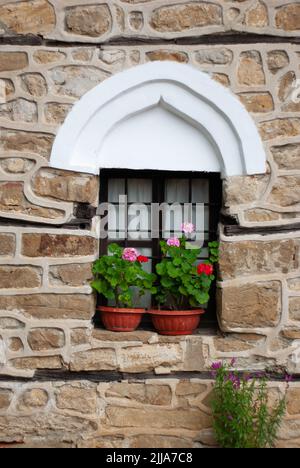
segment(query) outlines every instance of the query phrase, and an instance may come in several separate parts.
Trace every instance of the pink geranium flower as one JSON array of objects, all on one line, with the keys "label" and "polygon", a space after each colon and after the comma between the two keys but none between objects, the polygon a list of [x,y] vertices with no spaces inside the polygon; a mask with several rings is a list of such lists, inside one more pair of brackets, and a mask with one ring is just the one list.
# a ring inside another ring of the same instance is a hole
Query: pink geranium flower
[{"label": "pink geranium flower", "polygon": [[136,249],[132,248],[125,248],[123,252],[122,259],[130,262],[134,262],[137,261],[138,255],[138,253]]},{"label": "pink geranium flower", "polygon": [[176,237],[174,237],[167,240],[167,245],[171,247],[180,247],[180,240]]},{"label": "pink geranium flower", "polygon": [[181,226],[181,230],[186,234],[193,234],[191,233],[195,232],[195,225],[191,223],[183,223]]}]

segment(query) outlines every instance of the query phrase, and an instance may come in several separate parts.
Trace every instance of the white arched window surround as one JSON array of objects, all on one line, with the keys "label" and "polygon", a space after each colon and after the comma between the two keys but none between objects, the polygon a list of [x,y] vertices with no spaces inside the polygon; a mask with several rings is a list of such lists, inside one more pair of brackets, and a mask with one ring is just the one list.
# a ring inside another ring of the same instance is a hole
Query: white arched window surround
[{"label": "white arched window surround", "polygon": [[190,66],[171,62],[155,62],[138,66],[113,76],[90,91],[76,104],[58,133],[52,151],[50,165],[56,168],[94,174],[98,174],[101,168],[150,169],[180,171],[220,172],[222,177],[238,175],[266,173],[266,157],[263,145],[257,128],[248,112],[238,99],[226,88],[216,82],[208,75]]}]

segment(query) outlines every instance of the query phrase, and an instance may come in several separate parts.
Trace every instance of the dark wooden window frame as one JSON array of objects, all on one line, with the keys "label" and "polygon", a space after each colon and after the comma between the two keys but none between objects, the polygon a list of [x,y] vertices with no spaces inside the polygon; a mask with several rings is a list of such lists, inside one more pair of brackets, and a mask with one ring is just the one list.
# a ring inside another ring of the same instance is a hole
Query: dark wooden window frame
[{"label": "dark wooden window frame", "polygon": [[[125,195],[128,195],[128,179],[152,179],[152,203],[163,203],[165,198],[164,188],[166,179],[189,179],[189,203],[192,203],[192,179],[204,179],[208,181],[209,185],[209,202],[204,205],[209,207],[209,223],[208,236],[210,241],[214,240],[218,240],[218,228],[220,212],[222,200],[222,185],[220,173],[186,172],[135,170],[107,169],[100,170],[100,203],[108,203],[108,187],[109,179],[125,179]],[[153,269],[155,269],[155,265],[160,259],[160,239],[142,240],[131,240],[127,239],[117,240],[111,240],[107,238],[101,240],[100,245],[100,255],[106,255],[109,243],[117,243],[123,247],[152,248],[152,261]],[[216,286],[214,285],[211,295],[211,299],[208,308],[207,313],[204,315],[203,322],[206,326],[216,326]],[[162,219],[160,219],[160,233],[162,228]],[[208,245],[206,241],[204,247]],[[203,202],[199,199],[199,203]]]}]

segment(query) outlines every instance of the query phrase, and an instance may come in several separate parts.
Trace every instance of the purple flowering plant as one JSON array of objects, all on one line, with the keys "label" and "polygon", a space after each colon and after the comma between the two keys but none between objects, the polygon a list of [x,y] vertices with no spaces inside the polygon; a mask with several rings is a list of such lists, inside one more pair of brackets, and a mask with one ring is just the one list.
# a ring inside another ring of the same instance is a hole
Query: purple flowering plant
[{"label": "purple flowering plant", "polygon": [[[286,410],[286,398],[284,395],[271,409],[268,394],[268,381],[266,373],[252,374],[241,374],[233,369],[236,364],[236,360],[232,359],[231,363],[216,362],[212,364],[212,376],[215,380],[215,382],[211,404],[212,408],[214,430],[217,442],[223,448],[270,448],[274,447],[278,431]],[[290,380],[289,376],[286,380],[287,386]]]}]

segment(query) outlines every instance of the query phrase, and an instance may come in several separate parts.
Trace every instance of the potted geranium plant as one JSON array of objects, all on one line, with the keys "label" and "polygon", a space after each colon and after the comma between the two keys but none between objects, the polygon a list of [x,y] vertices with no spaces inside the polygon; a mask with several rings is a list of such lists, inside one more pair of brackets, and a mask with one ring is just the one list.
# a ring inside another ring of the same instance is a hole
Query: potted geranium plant
[{"label": "potted geranium plant", "polygon": [[94,280],[91,285],[102,296],[113,303],[113,306],[99,306],[98,309],[100,311],[103,324],[109,330],[119,332],[126,332],[133,331],[138,327],[145,312],[144,308],[136,308],[140,299],[148,292],[154,295],[157,291],[153,284],[156,279],[156,275],[148,273],[142,268],[142,264],[148,262],[148,258],[139,254],[136,249],[130,248],[123,248],[116,244],[111,244],[108,249],[110,254],[102,256],[94,263],[93,268]]},{"label": "potted geranium plant", "polygon": [[199,325],[201,316],[205,311],[202,307],[207,304],[210,298],[209,293],[211,285],[215,278],[213,264],[218,261],[218,242],[209,242],[209,258],[203,263],[197,264],[201,249],[197,248],[187,248],[187,239],[186,234],[191,234],[194,230],[194,226],[188,222],[182,225],[183,234],[181,238],[173,237],[165,241],[161,241],[161,247],[163,258],[161,262],[155,267],[159,278],[156,296],[156,301],[159,308],[149,311],[152,317],[152,321],[156,329],[160,334],[167,335],[190,335]]}]

